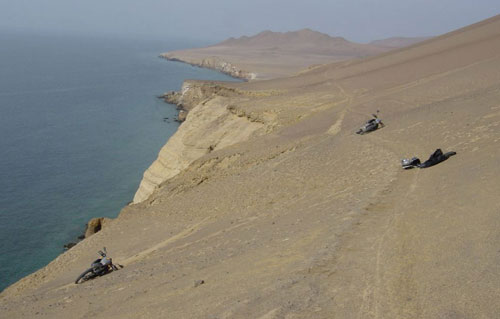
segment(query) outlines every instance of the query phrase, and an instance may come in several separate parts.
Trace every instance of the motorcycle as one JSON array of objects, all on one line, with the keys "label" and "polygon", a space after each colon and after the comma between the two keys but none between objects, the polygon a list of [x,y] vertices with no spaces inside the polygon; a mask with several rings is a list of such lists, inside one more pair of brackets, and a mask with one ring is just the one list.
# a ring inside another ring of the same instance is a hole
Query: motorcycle
[{"label": "motorcycle", "polygon": [[356,133],[357,134],[363,135],[363,134],[374,131],[380,127],[384,127],[385,126],[382,122],[378,117],[377,115],[379,112],[379,110],[377,110],[377,114],[372,114],[373,118],[367,121]]},{"label": "motorcycle", "polygon": [[[75,280],[75,284],[82,283],[88,280],[90,280],[96,277],[105,275],[113,271],[118,270],[118,267],[112,263],[112,258],[107,257],[107,252],[105,246],[102,251],[98,251],[101,258],[97,259],[92,263],[90,268],[86,270]],[[118,265],[122,267],[124,266]]]}]

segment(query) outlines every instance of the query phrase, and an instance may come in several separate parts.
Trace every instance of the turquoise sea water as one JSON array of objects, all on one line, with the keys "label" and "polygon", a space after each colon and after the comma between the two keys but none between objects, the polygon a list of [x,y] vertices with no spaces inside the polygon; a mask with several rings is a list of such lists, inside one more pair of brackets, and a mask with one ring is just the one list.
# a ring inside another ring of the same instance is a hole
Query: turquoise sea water
[{"label": "turquoise sea water", "polygon": [[90,218],[102,216],[115,217],[123,206],[131,201],[145,170],[156,157],[160,149],[179,125],[172,120],[177,113],[174,107],[154,97],[166,91],[179,89],[184,79],[233,80],[219,73],[161,59],[157,57],[160,52],[194,46],[198,44],[168,41],[80,38],[0,33],[0,290],[24,276],[44,266],[63,251],[63,245],[76,239],[84,230],[84,225]]}]

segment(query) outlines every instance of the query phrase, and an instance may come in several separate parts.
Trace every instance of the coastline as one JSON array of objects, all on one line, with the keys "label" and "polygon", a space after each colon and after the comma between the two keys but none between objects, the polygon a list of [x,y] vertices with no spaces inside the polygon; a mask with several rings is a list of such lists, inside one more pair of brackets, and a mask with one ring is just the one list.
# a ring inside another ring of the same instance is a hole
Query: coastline
[{"label": "coastline", "polygon": [[185,80],[179,93],[174,91],[164,94],[164,100],[168,103],[175,104],[179,110],[178,120],[183,123],[160,151],[158,157],[146,171],[135,195],[132,204],[138,204],[148,199],[161,185],[181,172],[198,159],[207,154],[215,151],[246,140],[265,128],[269,123],[254,118],[244,112],[241,112],[237,106],[239,100],[246,97],[245,92],[226,86],[220,82],[197,80]]},{"label": "coastline", "polygon": [[[216,82],[209,80],[196,80],[184,79],[181,90],[167,92],[156,97],[164,100],[165,103],[175,105],[178,111],[177,118],[173,120],[181,123],[185,121],[188,114],[196,105],[214,94],[220,94],[221,90],[227,92],[222,96],[234,95],[235,90],[227,88],[220,84],[222,82]],[[115,218],[105,217],[93,217],[85,224],[84,231],[77,236],[75,240],[66,243],[63,247],[66,251],[70,249],[83,240],[86,239],[100,231],[105,227],[109,227]],[[236,80],[248,81],[248,77],[242,77],[242,74],[248,74],[244,71],[228,72],[218,68],[189,63],[176,58],[170,59],[161,54],[159,57],[173,62],[178,62],[198,67],[216,71],[230,76]],[[133,199],[128,205],[136,203]],[[171,138],[178,132],[176,131],[170,138]],[[140,185],[136,192],[139,192]]]},{"label": "coastline", "polygon": [[[171,69],[181,76],[171,81],[172,75],[169,75],[171,68],[165,66],[165,62],[157,58],[157,55],[153,52],[158,52],[162,48],[155,47],[147,51],[153,54],[146,57],[148,62],[144,63],[144,54],[135,54],[136,47],[131,45],[130,54],[125,54],[121,55],[122,59],[131,59],[133,64],[141,67],[141,72],[136,72],[141,74],[150,76],[150,80],[141,81],[141,84],[137,84],[133,81],[127,81],[132,84],[126,87],[127,91],[127,97],[132,96],[133,100],[129,103],[124,104],[123,100],[116,99],[115,93],[107,95],[103,98],[109,98],[106,102],[106,106],[102,110],[111,108],[121,113],[110,112],[98,117],[102,119],[97,130],[92,131],[99,132],[101,128],[107,131],[109,136],[108,123],[115,124],[122,120],[126,123],[132,123],[135,127],[139,123],[142,125],[138,132],[134,133],[134,139],[153,132],[158,133],[147,139],[147,143],[142,143],[134,148],[140,150],[141,158],[147,158],[139,169],[131,170],[124,172],[119,170],[137,165],[135,162],[128,165],[122,165],[118,168],[121,178],[125,177],[123,184],[118,185],[116,193],[108,187],[116,187],[116,179],[111,175],[106,172],[100,173],[108,179],[103,183],[110,192],[106,194],[100,185],[86,186],[83,192],[87,196],[94,196],[93,192],[88,190],[91,187],[96,190],[97,195],[102,197],[106,196],[106,202],[98,201],[92,201],[94,197],[87,199],[85,204],[83,204],[83,197],[79,196],[77,200],[69,201],[70,196],[74,196],[75,190],[80,188],[83,183],[73,185],[70,183],[66,189],[71,193],[61,202],[65,205],[62,209],[76,213],[71,223],[64,220],[51,222],[51,214],[43,212],[47,216],[43,218],[41,223],[49,225],[46,230],[40,227],[36,228],[41,233],[35,236],[42,239],[32,244],[30,248],[34,249],[34,252],[28,251],[24,259],[20,258],[24,265],[18,269],[27,269],[26,271],[22,271],[19,276],[17,270],[12,270],[12,275],[10,272],[13,267],[6,268],[4,274],[8,274],[3,279],[13,278],[13,280],[19,281],[45,267],[59,256],[73,249],[75,244],[80,244],[88,229],[86,225],[95,223],[94,219],[98,220],[106,217],[106,221],[110,220],[102,229],[106,228],[110,224],[116,219],[122,209],[130,202],[137,190],[138,185],[146,168],[153,162],[162,146],[165,146],[165,135],[170,136],[171,132],[178,129],[178,124],[173,122],[173,120],[165,121],[160,120],[163,116],[173,119],[178,113],[170,106],[166,106],[153,98],[156,93],[161,91],[167,87],[175,88],[182,84],[182,79],[197,76],[201,78],[209,78],[223,80],[227,79],[227,76],[221,76],[219,72],[208,72],[204,70],[192,70],[188,67],[176,68]],[[123,83],[118,80],[109,81],[110,75],[105,74],[100,70],[91,69],[90,72],[95,71],[96,79],[102,88],[112,87],[113,91],[117,85],[123,86]],[[111,164],[115,158],[111,158],[107,151],[109,145],[114,145],[119,141],[129,141],[122,138],[135,130],[130,131],[125,131],[114,137],[114,141],[109,141],[109,144],[94,144],[91,146],[101,148],[106,150],[104,153],[99,155],[101,159],[107,158]],[[42,204],[33,201],[33,207],[39,205],[45,208],[50,206],[53,211],[59,208],[56,204],[52,205],[47,204],[52,195],[48,193],[47,199],[42,199]],[[78,121],[77,125],[79,130],[84,130],[85,126],[86,119],[85,115],[79,114],[85,107],[79,107],[74,109],[78,114],[78,118],[85,119],[85,121]],[[23,239],[19,240],[15,247],[22,248],[23,243],[28,242],[24,231],[19,233]],[[125,147],[120,147],[120,149],[112,153],[121,157],[126,156],[127,152]],[[29,105],[37,105],[39,97],[34,94],[28,93],[24,99],[29,100],[32,95],[35,100]],[[9,280],[5,280],[5,285],[0,286],[2,291],[15,283]],[[66,158],[61,165],[64,169],[76,163],[67,162]],[[84,98],[71,105],[88,105]],[[45,177],[41,183],[54,180],[54,175]],[[65,114],[72,108],[64,107],[60,114]],[[83,154],[74,160],[90,157],[90,154]],[[51,144],[46,142],[40,152],[45,148],[50,149]],[[93,90],[93,86],[86,86],[84,82],[81,87]],[[57,123],[50,126],[51,128],[48,133],[51,133],[53,128],[57,127]],[[69,149],[59,150],[58,153],[65,154]],[[122,129],[126,127],[123,122],[117,126]],[[152,152],[148,145],[157,145]],[[78,154],[81,153],[80,149],[70,149]],[[124,105],[131,110],[127,112],[123,112]],[[65,92],[57,92],[58,96],[64,96]],[[31,121],[28,117],[24,122],[28,125]],[[12,178],[7,178],[4,180],[20,180],[16,176],[16,179]],[[43,247],[39,247],[38,243],[46,242]],[[103,94],[103,89],[99,89],[99,97]],[[47,98],[51,97],[52,92],[47,92]],[[106,143],[110,139],[98,139]],[[110,186],[108,185],[113,178],[114,184]],[[100,159],[99,164],[101,168],[104,165]],[[84,93],[85,89],[79,91],[79,95]],[[27,205],[17,205],[17,207],[29,206],[27,201]],[[43,63],[51,63],[50,58]],[[121,196],[128,190],[127,196]],[[4,241],[5,245],[9,245],[9,241]],[[9,235],[8,230],[2,235]],[[31,259],[26,256],[37,256]],[[119,74],[119,72],[111,72],[111,74]],[[32,121],[39,123],[33,123],[38,125],[41,121]],[[141,100],[142,96],[146,96],[146,99]],[[11,183],[10,187],[15,186],[15,183]],[[140,114],[134,117],[136,111]],[[85,181],[90,180],[90,178],[84,178]],[[74,95],[71,90],[68,94]],[[87,114],[95,114],[93,107],[91,109],[94,113]],[[58,231],[59,226],[64,228]],[[30,146],[32,150],[38,149]],[[80,169],[77,173],[81,171],[89,171]],[[11,238],[16,238],[16,236],[8,236]],[[59,104],[54,103],[54,108]],[[152,118],[155,123],[150,123]],[[99,102],[91,106],[95,107]],[[100,74],[104,75],[101,80]],[[129,93],[138,91],[140,93]],[[138,160],[139,156],[133,158]],[[90,228],[101,228],[98,226]],[[113,92],[119,91],[122,87]],[[86,164],[92,161],[85,161]],[[5,209],[9,208],[8,203]],[[151,42],[156,46],[156,42]],[[55,75],[53,79],[58,79]],[[57,143],[57,148],[61,143]],[[26,150],[22,153],[26,155]],[[92,48],[91,44],[87,47]],[[104,120],[109,122],[102,123]],[[8,215],[9,211],[4,212]],[[31,263],[35,266],[30,267]],[[82,77],[83,81],[87,80]],[[5,224],[10,227],[9,223]],[[89,133],[92,138],[94,136]],[[15,173],[14,169],[11,173]],[[17,226],[11,228],[16,229]],[[59,139],[52,139],[55,141]],[[66,193],[61,191],[62,194]]]},{"label": "coastline", "polygon": [[[46,265],[64,251],[64,245],[77,241],[85,230],[85,225],[94,217],[116,217],[122,208],[131,200],[144,171],[157,155],[158,150],[178,124],[162,122],[161,118],[177,116],[174,108],[164,106],[154,95],[168,88],[178,88],[182,83],[182,78],[198,74],[202,76],[213,73],[213,79],[227,78],[217,73],[183,67],[166,66],[163,60],[157,59],[157,53],[167,49],[155,40],[111,39],[64,35],[13,32],[8,38],[2,37],[6,50],[1,51],[3,79],[0,100],[2,107],[1,127],[3,137],[0,142],[3,150],[0,186],[9,190],[1,195],[3,226],[0,237],[2,242],[0,265],[0,290]],[[12,267],[13,258],[23,266]],[[30,48],[35,45],[38,49],[35,55]],[[44,81],[34,81],[42,76]]]},{"label": "coastline", "polygon": [[[235,90],[225,87],[219,82],[208,80],[196,80],[184,79],[181,90],[179,91],[171,91],[158,96],[157,97],[164,100],[165,103],[175,105],[178,111],[178,115],[175,121],[181,123],[185,121],[189,112],[198,104],[210,97],[214,95],[233,96],[237,94]],[[86,239],[100,231],[105,227],[109,227],[115,218],[103,217],[92,217],[85,225],[83,233],[80,233],[76,239],[65,244],[63,248],[67,251],[83,240]],[[241,74],[245,74],[244,71],[230,72],[225,72],[224,70],[201,65],[193,64],[176,59],[170,59],[160,55],[160,57],[170,61],[183,63],[198,67],[216,71],[230,76],[236,80],[248,81],[249,79],[241,76]],[[136,203],[133,199],[128,205]],[[176,131],[170,138],[171,138],[178,132]],[[136,192],[140,190],[140,185]]]},{"label": "coastline", "polygon": [[218,57],[214,56],[205,58],[200,61],[192,60],[180,57],[176,57],[171,53],[166,52],[159,55],[159,57],[170,61],[183,63],[198,67],[214,70],[230,76],[234,78],[242,80],[247,81],[255,80],[258,76],[256,73],[241,69],[226,61]]},{"label": "coastline", "polygon": [[[253,118],[232,105],[228,105],[228,98],[240,96],[241,92],[223,85],[222,81],[204,80],[193,80],[185,79],[181,91],[172,91],[156,97],[165,99],[166,103],[176,105],[179,112],[185,112],[185,117],[177,122],[185,122],[189,113],[198,106],[207,106],[198,110],[198,117],[205,118],[208,114],[210,118],[206,122],[206,130],[213,132],[206,136],[205,130],[199,128],[199,119],[194,119],[194,128],[187,127],[186,131],[188,136],[195,131],[201,134],[195,138],[197,144],[181,151],[183,158],[174,156],[178,166],[173,168],[167,167],[167,176],[162,176],[159,181],[155,175],[156,180],[152,189],[147,184],[147,178],[143,177],[132,201],[122,208],[116,217],[91,217],[85,224],[82,232],[77,233],[75,239],[68,242],[60,248],[64,250],[45,266],[21,278],[0,291],[0,295],[11,292],[27,289],[32,282],[50,275],[47,271],[47,267],[64,262],[68,257],[73,255],[81,246],[88,246],[89,238],[101,236],[103,231],[112,231],[114,224],[130,206],[138,206],[152,194],[157,191],[157,187],[184,170],[190,164],[202,156],[217,150],[248,139],[265,126],[261,120]],[[187,135],[178,133],[182,126],[180,125],[164,146],[160,150],[158,157],[144,173],[144,177],[162,161],[162,152],[170,153],[169,145],[173,145],[174,152],[180,152],[177,148],[179,144],[176,140],[178,135]],[[217,71],[222,74],[228,75],[237,80],[247,80],[218,69],[192,64],[196,67]],[[141,188],[147,188],[147,196],[141,195]],[[190,159],[189,153],[191,148],[195,152]],[[239,129],[231,134],[233,128]],[[200,153],[200,144],[204,150]],[[191,64],[183,61],[176,61],[187,64]],[[221,121],[226,123],[221,126]]]},{"label": "coastline", "polygon": [[[170,91],[158,96],[158,98],[163,99],[166,103],[175,105],[179,111],[177,122],[184,122],[188,113],[198,104],[209,98],[215,94],[228,97],[238,95],[237,90],[228,87],[222,82],[207,80],[193,80],[187,79],[184,80],[180,91]],[[241,80],[240,78],[232,77],[236,80]]]}]

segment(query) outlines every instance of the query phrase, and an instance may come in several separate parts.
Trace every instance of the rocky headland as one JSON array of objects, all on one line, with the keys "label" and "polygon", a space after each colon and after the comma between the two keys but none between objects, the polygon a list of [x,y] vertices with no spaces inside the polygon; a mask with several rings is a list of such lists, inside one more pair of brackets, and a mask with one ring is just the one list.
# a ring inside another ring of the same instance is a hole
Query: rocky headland
[{"label": "rocky headland", "polygon": [[186,119],[187,113],[197,105],[206,102],[216,95],[226,97],[236,96],[240,94],[235,89],[226,87],[222,83],[192,80],[185,80],[180,91],[175,91],[167,92],[160,96],[166,103],[175,104],[180,112],[178,119],[181,123]]},{"label": "rocky headland", "polygon": [[217,56],[211,56],[203,58],[200,60],[196,59],[184,58],[179,58],[173,53],[163,53],[159,57],[172,61],[176,61],[190,64],[194,66],[215,70],[231,76],[237,78],[245,80],[252,80],[256,78],[256,74],[242,69],[228,62]]},{"label": "rocky headland", "polygon": [[[38,271],[7,288],[0,295],[0,312],[6,318],[373,318],[495,318],[500,311],[499,226],[500,88],[500,15],[406,48],[366,57],[320,65],[271,80],[234,83],[187,81],[181,92],[173,97],[190,112],[175,134],[162,149],[157,159],[147,171],[132,204],[124,208],[118,217]],[[123,269],[77,286],[73,283],[104,245]],[[435,167],[405,171],[400,166],[400,158],[415,156],[425,158],[438,148],[458,154]],[[354,133],[378,109],[386,127],[361,137]],[[273,66],[266,72],[242,67],[258,74],[278,74]],[[268,60],[260,55],[262,71]]]}]

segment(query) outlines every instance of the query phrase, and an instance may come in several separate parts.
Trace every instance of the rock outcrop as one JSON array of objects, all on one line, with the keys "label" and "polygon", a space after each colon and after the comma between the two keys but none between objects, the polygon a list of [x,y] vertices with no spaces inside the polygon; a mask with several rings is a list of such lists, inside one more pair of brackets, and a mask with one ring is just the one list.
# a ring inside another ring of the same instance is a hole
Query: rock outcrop
[{"label": "rock outcrop", "polygon": [[159,97],[164,99],[165,102],[176,105],[179,110],[178,120],[181,122],[185,121],[188,112],[200,103],[204,103],[216,95],[226,97],[236,96],[241,94],[234,89],[226,87],[215,82],[211,82],[192,80],[186,80],[182,86],[181,91],[173,91],[165,93]]},{"label": "rock outcrop", "polygon": [[96,218],[92,218],[87,224],[85,234],[85,238],[87,238],[100,231],[101,231],[104,225],[109,223],[111,220],[110,218],[100,217]]}]

